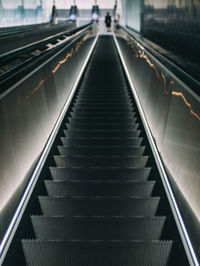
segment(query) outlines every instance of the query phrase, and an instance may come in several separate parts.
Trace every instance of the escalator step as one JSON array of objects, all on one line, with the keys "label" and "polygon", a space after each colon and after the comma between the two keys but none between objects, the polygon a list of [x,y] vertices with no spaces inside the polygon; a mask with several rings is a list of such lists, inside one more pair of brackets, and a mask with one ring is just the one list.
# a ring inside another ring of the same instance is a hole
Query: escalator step
[{"label": "escalator step", "polygon": [[46,240],[50,239],[69,240],[142,240],[160,240],[165,221],[165,217],[141,217],[120,219],[118,218],[78,218],[56,217],[36,216],[32,216],[31,219],[35,234],[37,239]]},{"label": "escalator step", "polygon": [[46,265],[51,266],[65,265],[70,266],[109,266],[113,265],[118,266],[167,266],[168,264],[170,254],[172,247],[172,241],[67,241],[53,240],[49,241],[31,240],[22,240],[22,244],[25,255],[27,266],[42,266]]},{"label": "escalator step", "polygon": [[101,146],[122,145],[127,147],[134,146],[140,146],[142,143],[143,139],[141,138],[133,138],[135,137],[129,138],[117,138],[112,137],[106,138],[71,138],[61,137],[61,141],[64,146],[73,145],[84,145],[97,146],[97,145]]},{"label": "escalator step", "polygon": [[131,183],[126,183],[100,182],[102,183],[96,182],[77,182],[57,181],[53,181],[45,180],[45,184],[47,191],[48,196],[55,197],[66,197],[81,196],[85,197],[96,196],[101,196],[105,197],[114,196],[139,196],[143,197],[152,195],[152,192],[155,185],[155,181],[141,182],[136,181]]},{"label": "escalator step", "polygon": [[138,130],[139,126],[139,124],[138,123],[123,125],[123,126],[118,123],[114,124],[108,124],[110,123],[105,124],[101,123],[102,124],[86,124],[78,125],[73,123],[69,124],[66,123],[66,125],[67,129],[74,130],[84,130],[82,129],[91,130]]},{"label": "escalator step", "polygon": [[110,106],[96,106],[98,105],[90,106],[86,105],[82,106],[80,106],[80,104],[76,106],[76,104],[74,104],[74,107],[72,109],[76,110],[77,112],[81,111],[88,112],[103,112],[101,111],[106,112],[123,112],[121,113],[126,112],[133,113],[134,109],[131,105],[131,107],[129,106],[119,106],[121,107],[114,106],[116,107]]},{"label": "escalator step", "polygon": [[71,131],[67,130],[64,130],[65,137],[86,137],[90,138],[95,137],[112,138],[112,137],[125,138],[138,138],[141,132],[140,130],[136,131],[100,131],[89,131],[91,130],[85,131],[77,131],[73,132],[71,129]]},{"label": "escalator step", "polygon": [[104,105],[103,103],[101,104],[91,104],[93,103],[89,104],[79,103],[80,104],[73,103],[73,106],[77,108],[77,110],[81,109],[88,110],[98,110],[111,111],[116,110],[114,111],[127,110],[131,111],[134,110],[134,107],[131,105],[130,104],[125,106],[124,104],[115,104],[109,105],[111,104]]},{"label": "escalator step", "polygon": [[94,94],[92,95],[88,93],[86,94],[79,94],[77,98],[77,100],[86,101],[92,101],[97,102],[95,101],[101,102],[99,101],[104,102],[108,102],[108,101],[112,103],[112,102],[129,101],[130,101],[130,97],[127,95],[123,93],[122,93],[119,95],[104,95],[106,94],[102,95],[98,95]]},{"label": "escalator step", "polygon": [[131,123],[129,122],[135,121],[136,117],[135,118],[132,114],[126,115],[121,115],[115,116],[111,114],[110,112],[106,114],[96,115],[96,113],[90,114],[91,115],[82,114],[78,114],[76,113],[72,114],[71,113],[72,117],[71,119],[77,121],[82,121],[87,122],[89,121],[93,123],[94,122],[112,122],[110,123],[119,122],[126,122]]},{"label": "escalator step", "polygon": [[120,104],[124,104],[129,105],[130,103],[130,99],[127,99],[129,98],[123,96],[117,99],[107,98],[101,99],[93,97],[84,97],[79,96],[75,102],[78,104],[80,103],[81,104],[95,104],[93,103],[98,104],[108,104],[108,103],[112,105],[115,104],[113,105]]},{"label": "escalator step", "polygon": [[132,106],[130,102],[127,101],[126,103],[122,102],[117,103],[115,102],[109,103],[111,102],[105,102],[105,104],[102,100],[102,102],[97,102],[95,103],[91,101],[89,102],[75,102],[75,105],[81,107],[103,107],[103,108],[107,107],[108,109],[116,107],[120,108],[124,106],[125,105],[129,107],[131,107]]},{"label": "escalator step", "polygon": [[40,206],[44,215],[53,216],[130,216],[155,216],[160,200],[160,198],[145,197],[121,198],[102,198],[98,197],[82,198],[70,198],[48,197],[39,197]]},{"label": "escalator step", "polygon": [[113,125],[118,124],[122,126],[128,124],[132,124],[136,123],[137,119],[137,117],[128,118],[116,117],[103,117],[105,118],[97,117],[88,117],[84,116],[86,117],[76,118],[78,117],[68,118],[69,122],[69,123],[78,124],[93,124],[93,123],[97,125],[102,124],[105,126],[107,125],[105,124],[109,124]]},{"label": "escalator step", "polygon": [[92,156],[90,155],[96,156],[100,155],[101,156],[110,156],[114,155],[123,156],[141,156],[144,154],[145,148],[144,146],[128,148],[124,148],[112,147],[113,148],[107,147],[84,147],[74,146],[70,148],[70,147],[59,146],[57,147],[60,155],[67,155],[74,156],[79,155]]},{"label": "escalator step", "polygon": [[128,157],[122,156],[107,156],[109,157],[101,156],[97,157],[87,156],[77,156],[71,157],[59,155],[55,155],[54,158],[57,167],[81,167],[85,168],[90,167],[117,167],[119,166],[123,168],[124,167],[145,167],[147,163],[148,157],[149,156],[126,156]]},{"label": "escalator step", "polygon": [[52,167],[50,167],[50,171],[51,175],[54,180],[59,180],[63,181],[70,180],[98,180],[107,181],[111,180],[112,181],[129,182],[137,180],[142,181],[146,181],[150,175],[151,169],[150,167],[142,168],[121,169],[117,168],[109,169],[96,169],[92,168],[88,169],[86,168],[82,169],[74,168]]},{"label": "escalator step", "polygon": [[125,117],[125,116],[129,118],[131,118],[135,116],[136,115],[135,112],[125,111],[111,111],[107,112],[103,110],[99,110],[99,111],[97,110],[94,112],[80,110],[76,110],[76,109],[74,110],[69,114],[73,115],[74,115],[74,114],[83,116],[83,115],[88,117],[99,116],[104,116],[108,115],[114,117]]}]

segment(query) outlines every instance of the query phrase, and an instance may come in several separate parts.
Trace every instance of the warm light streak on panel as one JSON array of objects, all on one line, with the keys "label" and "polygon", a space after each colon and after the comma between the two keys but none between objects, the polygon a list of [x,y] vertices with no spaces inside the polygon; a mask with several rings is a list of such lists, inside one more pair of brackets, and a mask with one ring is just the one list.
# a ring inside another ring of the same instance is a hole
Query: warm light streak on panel
[{"label": "warm light streak on panel", "polygon": [[41,80],[37,86],[26,96],[26,100],[29,100],[31,96],[35,94],[48,79],[52,77],[51,76],[55,74],[61,66],[63,64],[67,62],[69,58],[70,58],[79,51],[79,50],[83,44],[89,36],[89,34],[86,34],[81,40],[76,43],[75,48],[71,48],[70,52],[68,52],[62,60],[61,59],[51,72],[52,73],[48,74],[46,78]]},{"label": "warm light streak on panel", "polygon": [[[136,58],[140,58],[145,60],[148,65],[154,70],[156,75],[159,80],[162,78],[163,82],[164,89],[164,93],[169,96],[172,86],[176,85],[175,84],[175,83],[172,79],[169,83],[169,85],[167,85],[167,79],[163,71],[162,70],[160,74],[158,70],[154,63],[153,64],[146,53],[145,55],[145,50],[144,48],[139,42],[131,40],[126,36],[125,38],[128,44],[132,49]],[[194,116],[199,120],[200,120],[200,116],[195,112],[194,112],[190,103],[188,102],[183,94],[183,93],[175,91],[172,90],[172,95],[174,95],[182,98],[184,102],[190,110],[190,113]],[[133,44],[134,41],[136,45]]]},{"label": "warm light streak on panel", "polygon": [[134,50],[134,54],[136,58],[140,58],[145,60],[150,67],[154,70],[158,79],[160,79],[160,75],[158,70],[156,66],[151,61],[147,55],[146,55],[144,50],[145,50],[143,46],[138,42],[136,42],[137,48],[135,48],[135,46],[133,44],[132,40],[128,40],[127,38],[127,42],[130,47]]},{"label": "warm light streak on panel", "polygon": [[183,93],[175,91],[172,91],[172,95],[174,95],[182,98],[187,107],[189,107],[190,111],[190,113],[194,116],[199,120],[200,120],[200,116],[195,112],[193,111],[192,106],[187,100],[183,94]]},{"label": "warm light streak on panel", "polygon": [[87,37],[86,35],[80,42],[77,42],[76,47],[71,49],[72,50],[68,53],[67,54],[63,60],[62,58],[61,62],[60,60],[56,67],[52,70],[52,73],[54,73],[59,69],[62,64],[66,63],[68,59],[72,57],[74,54],[78,52],[83,43]]}]

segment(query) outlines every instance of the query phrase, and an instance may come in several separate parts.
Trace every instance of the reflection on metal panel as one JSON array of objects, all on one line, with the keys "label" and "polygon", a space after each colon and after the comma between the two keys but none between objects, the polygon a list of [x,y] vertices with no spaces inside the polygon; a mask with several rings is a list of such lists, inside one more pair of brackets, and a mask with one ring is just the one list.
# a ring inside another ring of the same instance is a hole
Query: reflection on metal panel
[{"label": "reflection on metal panel", "polygon": [[199,41],[200,37],[200,2],[196,0],[192,1],[178,0],[180,1],[172,0],[145,0],[144,15],[144,20],[143,31],[146,36],[150,39],[169,50],[169,49],[173,51],[178,55],[182,56],[188,60],[194,62],[199,66],[199,62],[198,58],[200,57]]},{"label": "reflection on metal panel", "polygon": [[[175,192],[179,202],[183,216],[186,220],[186,224],[190,231],[198,254],[200,244],[199,240],[200,232],[200,208],[199,204],[200,198],[200,169],[199,165],[200,151],[200,98],[196,95],[185,85],[177,78],[173,75],[153,57],[150,53],[146,51],[142,45],[135,40],[131,39],[124,33],[118,39],[124,57],[132,79],[143,107],[145,114],[157,146],[169,174],[172,182],[181,193]],[[196,217],[198,221],[198,226],[192,228],[190,221],[191,217]],[[186,208],[186,203],[190,208]]]}]

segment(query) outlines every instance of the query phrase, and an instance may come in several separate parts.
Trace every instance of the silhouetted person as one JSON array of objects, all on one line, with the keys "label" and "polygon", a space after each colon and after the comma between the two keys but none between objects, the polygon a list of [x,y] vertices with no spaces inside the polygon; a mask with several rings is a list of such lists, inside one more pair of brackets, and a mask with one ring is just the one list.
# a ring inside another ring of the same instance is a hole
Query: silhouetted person
[{"label": "silhouetted person", "polygon": [[111,26],[111,22],[112,20],[109,12],[108,11],[105,17],[105,23],[108,30],[109,30]]}]

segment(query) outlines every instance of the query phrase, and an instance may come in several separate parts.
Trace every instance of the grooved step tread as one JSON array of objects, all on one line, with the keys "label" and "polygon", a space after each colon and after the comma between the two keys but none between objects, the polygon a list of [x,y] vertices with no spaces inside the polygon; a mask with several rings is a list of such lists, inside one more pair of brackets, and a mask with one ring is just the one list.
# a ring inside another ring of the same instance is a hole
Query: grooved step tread
[{"label": "grooved step tread", "polygon": [[47,190],[47,194],[52,197],[56,197],[58,196],[62,197],[79,196],[131,196],[151,196],[153,189],[155,185],[155,181],[126,183],[120,183],[106,182],[102,183],[96,182],[97,183],[91,182],[75,182],[53,181],[45,180],[45,185]]},{"label": "grooved step tread", "polygon": [[76,117],[70,118],[68,118],[69,122],[69,123],[78,124],[89,124],[93,123],[99,125],[97,124],[102,125],[100,124],[104,125],[109,124],[113,125],[117,124],[123,126],[121,125],[128,124],[132,124],[136,123],[137,119],[137,117],[128,118],[116,117],[102,117],[104,118],[98,117],[86,117],[88,116],[80,117],[81,118],[74,116]]},{"label": "grooved step tread", "polygon": [[158,197],[154,198],[150,197],[120,197],[116,198],[112,197],[106,198],[102,197],[78,198],[70,198],[48,197],[39,197],[40,206],[44,215],[53,216],[155,216],[160,200]]},{"label": "grooved step tread", "polygon": [[73,114],[69,114],[71,115],[70,119],[75,121],[78,120],[89,121],[93,122],[95,120],[96,122],[103,121],[107,122],[107,121],[111,122],[111,123],[116,121],[119,122],[123,121],[124,122],[131,122],[136,120],[136,116],[135,118],[132,114],[126,115],[128,114],[115,116],[111,114],[113,113],[101,114],[100,116],[100,114],[96,115],[96,113],[92,112],[94,113],[89,115],[81,113],[83,114],[79,114],[75,113]]},{"label": "grooved step tread", "polygon": [[100,131],[99,132],[97,131],[77,131],[73,132],[75,131],[64,130],[65,137],[79,137],[96,138],[132,138],[138,138],[141,133],[141,131],[140,130],[136,131]]},{"label": "grooved step tread", "polygon": [[78,124],[78,125],[74,123],[66,123],[66,127],[69,129],[82,130],[84,129],[91,130],[89,129],[94,130],[137,130],[139,128],[139,124],[138,123],[134,123],[128,124],[122,126],[122,125],[118,123],[112,124],[109,123],[105,124],[101,123],[97,124],[93,123],[94,124]]},{"label": "grooved step tread", "polygon": [[88,181],[97,180],[108,181],[127,182],[136,181],[134,180],[146,181],[150,175],[151,169],[150,167],[140,168],[132,168],[120,169],[119,167],[110,169],[106,168],[105,169],[101,168],[100,169],[90,168],[89,168],[80,169],[76,168],[54,167],[49,167],[51,175],[54,180],[90,180]]},{"label": "grooved step tread", "polygon": [[84,112],[103,112],[101,111],[107,112],[111,112],[109,113],[116,112],[129,112],[133,113],[134,111],[134,107],[126,106],[119,106],[121,107],[115,106],[116,107],[110,106],[99,106],[95,105],[93,106],[83,105],[85,106],[76,105],[74,102],[73,105],[72,109],[77,111],[79,112],[83,111]]},{"label": "grooved step tread", "polygon": [[47,241],[35,240],[22,240],[22,244],[28,266],[42,266],[46,265],[51,266],[65,265],[70,266],[92,266],[96,265],[101,266],[112,266],[110,265],[121,266],[167,266],[173,242],[171,241],[64,241],[56,240]]},{"label": "grooved step tread", "polygon": [[59,155],[55,155],[54,158],[56,165],[56,166],[63,167],[113,167],[117,166],[126,167],[145,167],[147,163],[148,157],[149,156],[126,156],[128,157],[122,156],[106,156],[108,157],[102,156],[97,157],[87,156],[73,156],[75,157],[69,156]]},{"label": "grooved step tread", "polygon": [[116,138],[110,138],[112,137],[106,138],[71,138],[61,137],[61,141],[64,146],[73,145],[82,145],[95,146],[99,145],[100,146],[115,146],[120,145],[126,147],[135,146],[139,146],[142,144],[143,138]]},{"label": "grooved step tread", "polygon": [[126,97],[121,96],[123,97],[117,99],[115,98],[116,99],[109,98],[111,99],[103,98],[105,99],[100,99],[93,97],[78,97],[78,100],[77,98],[76,103],[84,103],[91,104],[95,103],[100,104],[106,104],[108,103],[112,105],[112,104],[116,105],[117,104],[128,104],[129,106],[130,102],[130,99]]},{"label": "grooved step tread", "polygon": [[76,156],[76,155],[95,156],[103,156],[101,155],[108,156],[112,156],[116,155],[121,156],[141,156],[144,154],[145,148],[144,146],[130,148],[106,147],[83,147],[75,146],[71,147],[59,146],[57,147],[60,155]]},{"label": "grooved step tread", "polygon": [[66,240],[144,240],[160,240],[165,221],[165,217],[138,217],[126,219],[112,218],[113,219],[103,218],[78,218],[56,217],[36,216],[32,216],[31,219],[36,237],[37,238],[43,240],[53,239]]},{"label": "grooved step tread", "polygon": [[103,110],[99,110],[98,112],[98,110],[93,112],[89,111],[77,110],[76,109],[71,112],[70,111],[70,115],[77,115],[90,117],[97,116],[101,117],[101,116],[124,117],[131,118],[136,116],[136,114],[135,112],[125,111],[107,111],[107,112]]}]

